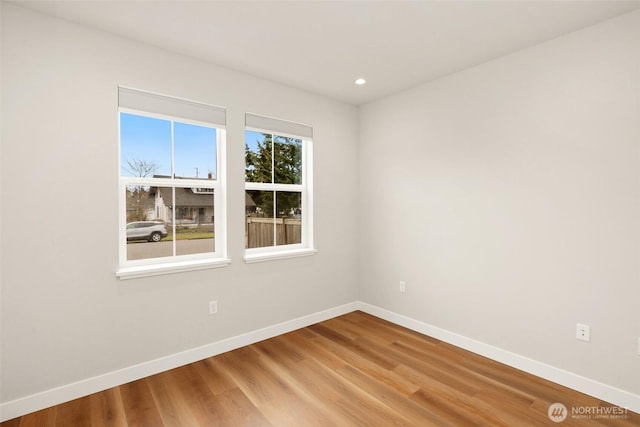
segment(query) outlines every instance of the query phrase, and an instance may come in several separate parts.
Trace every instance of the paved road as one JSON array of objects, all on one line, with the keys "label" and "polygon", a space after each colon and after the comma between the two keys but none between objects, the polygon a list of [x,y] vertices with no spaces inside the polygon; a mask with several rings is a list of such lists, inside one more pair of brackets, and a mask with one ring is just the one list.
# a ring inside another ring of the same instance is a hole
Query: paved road
[{"label": "paved road", "polygon": [[[163,240],[159,242],[154,243],[150,242],[129,242],[127,245],[127,259],[132,260],[171,256],[172,254],[172,246],[173,242]],[[210,252],[214,251],[214,238],[209,239],[179,240],[176,243],[176,255],[194,254]]]}]

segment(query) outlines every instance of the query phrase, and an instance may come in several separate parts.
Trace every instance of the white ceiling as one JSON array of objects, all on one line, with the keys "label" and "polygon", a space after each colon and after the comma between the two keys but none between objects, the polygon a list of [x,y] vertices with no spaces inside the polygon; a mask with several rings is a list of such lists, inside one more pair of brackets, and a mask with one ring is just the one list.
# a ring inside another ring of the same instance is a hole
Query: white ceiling
[{"label": "white ceiling", "polygon": [[[639,8],[640,1],[385,1],[130,1],[51,1],[15,2],[16,4],[233,69],[356,105],[362,104],[544,41]],[[353,82],[358,77],[366,77],[368,84],[357,88]]]}]

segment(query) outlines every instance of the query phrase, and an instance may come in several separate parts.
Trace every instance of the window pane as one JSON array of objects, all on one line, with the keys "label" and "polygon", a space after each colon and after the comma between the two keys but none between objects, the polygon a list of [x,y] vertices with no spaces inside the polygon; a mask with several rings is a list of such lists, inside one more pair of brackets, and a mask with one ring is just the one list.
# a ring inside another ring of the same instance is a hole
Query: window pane
[{"label": "window pane", "polygon": [[175,223],[176,255],[180,255],[210,253],[215,251],[214,232],[214,198],[213,189],[187,188],[175,188],[175,204],[176,216]]},{"label": "window pane", "polygon": [[273,216],[274,196],[274,191],[258,191],[248,190],[245,197],[246,219],[246,248],[253,248],[274,246],[274,220]]},{"label": "window pane", "polygon": [[273,183],[272,152],[272,135],[251,131],[245,131],[245,182]]},{"label": "window pane", "polygon": [[120,113],[121,149],[121,176],[130,177],[151,177],[155,175],[169,176],[171,172],[171,125],[170,121],[124,113]]},{"label": "window pane", "polygon": [[301,238],[302,218],[302,203],[301,193],[297,192],[276,192],[276,200],[277,216],[276,220],[277,234],[276,232],[277,245],[298,244],[302,242]]},{"label": "window pane", "polygon": [[129,186],[125,189],[126,207],[126,216],[127,260],[136,260],[171,256],[173,251],[171,242],[167,238],[169,234],[164,222],[156,220],[155,192],[152,188],[140,186]]},{"label": "window pane", "polygon": [[202,126],[177,122],[174,122],[174,159],[175,161],[174,170],[176,178],[187,178],[216,179],[217,175],[216,142],[216,129]]},{"label": "window pane", "polygon": [[280,184],[302,184],[302,140],[298,139],[279,136],[275,136],[274,153],[274,182]]}]

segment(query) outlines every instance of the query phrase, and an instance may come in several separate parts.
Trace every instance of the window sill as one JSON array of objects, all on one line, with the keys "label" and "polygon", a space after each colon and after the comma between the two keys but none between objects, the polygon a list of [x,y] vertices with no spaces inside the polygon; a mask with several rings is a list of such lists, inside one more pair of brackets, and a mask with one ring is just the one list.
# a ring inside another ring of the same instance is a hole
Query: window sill
[{"label": "window sill", "polygon": [[292,250],[278,251],[255,253],[249,254],[245,254],[244,259],[245,263],[254,263],[263,262],[280,259],[284,259],[301,257],[314,255],[318,251],[315,249],[294,249]]},{"label": "window sill", "polygon": [[121,268],[116,272],[116,276],[122,280],[161,275],[214,268],[224,267],[230,264],[231,260],[225,258],[219,259],[194,260],[160,264]]}]

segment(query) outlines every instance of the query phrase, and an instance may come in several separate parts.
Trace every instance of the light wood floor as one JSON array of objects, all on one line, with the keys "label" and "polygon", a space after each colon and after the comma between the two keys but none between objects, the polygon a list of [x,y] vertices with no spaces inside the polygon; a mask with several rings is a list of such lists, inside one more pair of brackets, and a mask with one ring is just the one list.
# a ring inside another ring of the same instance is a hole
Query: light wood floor
[{"label": "light wood floor", "polygon": [[[355,312],[233,351],[2,423],[1,427],[30,426],[290,426],[300,427],[321,426],[489,426],[640,426],[640,415],[629,412],[626,419],[575,419],[571,417],[572,407],[608,407],[606,403],[360,312]],[[562,423],[551,422],[547,414],[549,406],[557,401],[568,407],[569,417]]]}]

